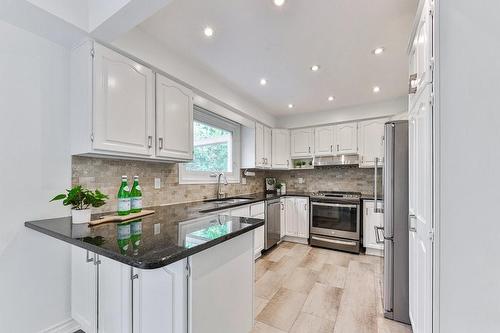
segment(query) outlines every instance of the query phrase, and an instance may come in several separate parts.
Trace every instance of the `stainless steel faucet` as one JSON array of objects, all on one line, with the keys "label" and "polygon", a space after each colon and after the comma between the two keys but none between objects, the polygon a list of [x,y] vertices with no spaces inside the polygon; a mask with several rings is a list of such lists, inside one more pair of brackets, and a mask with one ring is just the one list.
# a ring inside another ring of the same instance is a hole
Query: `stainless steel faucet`
[{"label": "stainless steel faucet", "polygon": [[216,196],[217,200],[220,200],[222,196],[222,194],[220,190],[221,181],[221,177],[223,177],[224,181],[224,185],[228,185],[228,182],[226,177],[224,173],[223,172],[219,172],[221,173],[214,174],[211,176],[217,177],[217,194]]}]

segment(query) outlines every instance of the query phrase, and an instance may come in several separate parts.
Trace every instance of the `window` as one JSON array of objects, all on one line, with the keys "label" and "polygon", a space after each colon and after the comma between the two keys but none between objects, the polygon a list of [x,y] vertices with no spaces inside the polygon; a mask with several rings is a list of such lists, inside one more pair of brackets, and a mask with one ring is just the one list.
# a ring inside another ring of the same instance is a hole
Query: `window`
[{"label": "window", "polygon": [[179,164],[179,184],[185,184],[208,183],[214,183],[218,180],[213,175],[222,171],[230,183],[238,183],[240,180],[240,125],[225,118],[221,117],[201,108],[195,106],[193,126],[193,159],[190,163]]}]

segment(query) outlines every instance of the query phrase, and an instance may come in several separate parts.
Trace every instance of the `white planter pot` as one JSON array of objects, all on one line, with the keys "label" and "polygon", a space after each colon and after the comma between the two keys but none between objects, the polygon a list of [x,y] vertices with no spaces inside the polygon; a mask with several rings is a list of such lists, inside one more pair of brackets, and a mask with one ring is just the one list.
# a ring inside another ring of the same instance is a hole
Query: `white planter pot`
[{"label": "white planter pot", "polygon": [[72,223],[75,224],[87,223],[91,221],[91,209],[87,209],[81,210],[72,209],[71,211],[72,219]]}]

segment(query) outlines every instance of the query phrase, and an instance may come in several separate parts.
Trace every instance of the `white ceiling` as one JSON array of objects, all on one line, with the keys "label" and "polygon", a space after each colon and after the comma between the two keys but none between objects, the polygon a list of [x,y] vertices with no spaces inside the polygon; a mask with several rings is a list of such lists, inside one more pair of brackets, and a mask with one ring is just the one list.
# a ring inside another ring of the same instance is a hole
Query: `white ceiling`
[{"label": "white ceiling", "polygon": [[[307,112],[322,111],[392,99],[407,94],[407,60],[406,49],[417,4],[417,0],[287,0],[283,7],[276,7],[271,0],[176,0],[142,23],[139,28],[163,42],[167,47],[197,66],[203,67],[223,81],[228,83],[238,92],[247,96],[273,114],[279,116]],[[208,40],[202,30],[208,25],[214,28],[214,36]],[[383,46],[386,51],[380,56],[374,56],[371,52],[376,46]],[[320,70],[314,73],[309,69],[312,64],[320,64]],[[371,90],[375,85],[380,86],[381,92],[375,95]],[[259,81],[264,76],[268,81],[267,86],[260,86]],[[329,95],[336,96],[334,103],[327,100]],[[296,105],[292,110],[286,106],[290,103]]]}]

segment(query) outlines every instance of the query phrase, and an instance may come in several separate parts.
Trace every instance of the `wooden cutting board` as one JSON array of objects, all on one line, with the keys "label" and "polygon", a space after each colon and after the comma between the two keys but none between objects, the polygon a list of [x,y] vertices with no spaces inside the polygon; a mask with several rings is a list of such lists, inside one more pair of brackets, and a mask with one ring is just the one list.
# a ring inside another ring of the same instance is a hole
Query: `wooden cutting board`
[{"label": "wooden cutting board", "polygon": [[110,223],[115,222],[119,223],[130,220],[136,219],[145,216],[153,214],[155,212],[152,210],[142,210],[141,212],[135,213],[131,213],[128,215],[110,215],[102,216],[100,219],[89,222],[89,225],[93,226],[105,223]]}]

